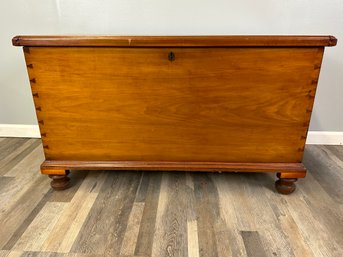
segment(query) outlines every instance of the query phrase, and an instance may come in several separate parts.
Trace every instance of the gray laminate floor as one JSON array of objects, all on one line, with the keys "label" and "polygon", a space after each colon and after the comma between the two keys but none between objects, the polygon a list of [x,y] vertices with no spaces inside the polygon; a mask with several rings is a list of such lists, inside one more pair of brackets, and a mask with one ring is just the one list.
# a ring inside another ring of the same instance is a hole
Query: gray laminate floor
[{"label": "gray laminate floor", "polygon": [[54,192],[49,185],[49,178],[39,174],[39,166],[43,159],[42,147],[38,139],[0,138],[0,256],[191,256],[254,256],[259,257],[274,256],[343,256],[343,146],[306,146],[304,163],[309,170],[307,177],[298,181],[296,192],[288,196],[279,195],[273,190],[274,174],[258,173],[220,173],[146,172],[91,171],[72,172],[73,187],[63,192]]}]

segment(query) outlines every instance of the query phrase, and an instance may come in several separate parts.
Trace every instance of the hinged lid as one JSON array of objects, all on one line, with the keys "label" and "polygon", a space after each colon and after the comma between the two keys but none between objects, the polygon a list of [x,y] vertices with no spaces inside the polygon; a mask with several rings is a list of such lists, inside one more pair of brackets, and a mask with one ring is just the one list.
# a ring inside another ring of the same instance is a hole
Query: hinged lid
[{"label": "hinged lid", "polygon": [[328,46],[335,46],[338,40],[333,36],[15,36],[12,40],[13,45],[18,46],[90,46],[94,47],[98,46],[127,47],[305,47]]}]

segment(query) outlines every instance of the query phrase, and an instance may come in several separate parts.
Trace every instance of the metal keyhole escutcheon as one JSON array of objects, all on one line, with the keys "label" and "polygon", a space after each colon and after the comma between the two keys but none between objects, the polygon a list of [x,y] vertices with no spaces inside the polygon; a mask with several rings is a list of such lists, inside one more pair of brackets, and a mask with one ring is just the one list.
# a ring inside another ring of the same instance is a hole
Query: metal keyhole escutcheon
[{"label": "metal keyhole escutcheon", "polygon": [[169,61],[174,61],[175,59],[175,54],[171,51],[170,53],[169,51],[168,57]]}]

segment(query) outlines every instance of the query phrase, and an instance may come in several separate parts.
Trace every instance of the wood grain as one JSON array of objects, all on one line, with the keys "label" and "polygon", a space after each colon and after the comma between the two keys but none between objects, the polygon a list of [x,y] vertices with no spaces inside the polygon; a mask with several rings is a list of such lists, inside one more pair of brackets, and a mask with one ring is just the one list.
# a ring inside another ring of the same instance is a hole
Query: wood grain
[{"label": "wood grain", "polygon": [[216,222],[220,219],[218,206],[213,202],[218,201],[218,193],[212,182],[206,174],[199,174],[199,176],[193,176],[194,183],[195,205],[195,209],[197,214],[198,230],[199,250],[200,256],[207,257],[215,257],[219,256],[218,253],[215,230],[214,230]]},{"label": "wood grain", "polygon": [[[305,157],[304,161],[309,168],[310,168],[312,173],[316,174],[316,178],[320,183],[322,188],[338,203],[343,204],[343,189],[341,185],[343,184],[343,180],[340,174],[342,170],[342,166],[343,162],[333,154],[329,152],[327,146],[308,146],[308,150]],[[323,169],[326,172],[322,172]],[[330,176],[327,175],[330,174]]]},{"label": "wood grain", "polygon": [[[268,245],[269,251],[274,255],[278,256],[282,255],[289,256],[294,256],[294,253],[287,236],[281,228],[280,224],[274,214],[274,210],[271,201],[261,201],[261,197],[263,193],[262,189],[268,185],[268,174],[261,174],[253,173],[241,178],[245,185],[246,185],[243,189],[248,197],[248,203],[251,209],[252,213],[251,213],[254,224],[255,229],[251,230],[242,229],[241,231],[258,231],[263,248]],[[271,246],[268,242],[274,242]],[[247,186],[251,183],[251,187]],[[260,214],[256,216],[256,212]],[[254,193],[252,196],[252,191]]]},{"label": "wood grain", "polygon": [[154,237],[152,251],[152,256],[156,257],[163,256],[186,256],[188,252],[186,247],[187,243],[187,206],[189,203],[189,199],[187,194],[185,194],[185,180],[186,173],[178,173],[176,172],[172,174],[163,173],[162,177],[160,195],[158,202]]},{"label": "wood grain", "polygon": [[15,36],[12,40],[13,45],[18,46],[99,46],[132,47],[164,47],[168,46],[181,47],[192,47],[196,46],[200,47],[239,46],[335,46],[338,40],[333,36],[227,36],[221,35],[223,36]]},{"label": "wood grain", "polygon": [[132,208],[128,222],[126,231],[123,240],[120,252],[121,255],[134,255],[135,248],[137,241],[141,219],[143,215],[144,207],[145,207],[144,202],[135,202]]},{"label": "wood grain", "polygon": [[152,252],[153,243],[158,204],[159,200],[161,186],[162,174],[160,171],[155,174],[148,174],[149,178],[149,186],[145,198],[145,204],[144,209],[141,220],[141,225],[139,231],[136,245],[134,251],[135,255],[142,255],[151,256]]},{"label": "wood grain", "polygon": [[[60,216],[67,204],[68,203],[56,202],[48,202],[50,203],[45,203],[45,205],[42,209],[36,216],[32,223],[28,226],[24,234],[20,238],[17,243],[12,248],[18,250],[31,251],[38,251],[42,250],[42,246],[44,242],[48,237],[54,226],[57,222]],[[41,232],[44,231],[44,233]]]},{"label": "wood grain", "polygon": [[[331,234],[327,228],[317,216],[309,207],[303,197],[307,194],[301,193],[302,198],[293,198],[292,201],[286,201],[287,208],[291,212],[293,217],[303,236],[305,243],[309,245],[315,256],[338,256],[342,255],[343,251],[340,246],[340,245],[336,243],[334,235]],[[321,186],[316,183],[313,183],[313,179],[309,179],[310,183],[307,185],[313,188],[310,190],[315,190],[317,195],[322,191]],[[333,210],[335,208],[330,208],[327,204],[325,208]],[[310,193],[309,190],[306,190],[307,193]],[[301,215],[299,210],[302,210]],[[322,197],[326,195],[321,194]],[[339,228],[342,228],[339,224]],[[328,218],[332,219],[333,217]]]},{"label": "wood grain", "polygon": [[[72,252],[93,253],[96,248],[96,253],[114,256],[119,255],[123,237],[118,237],[117,234],[123,234],[126,228],[128,220],[140,179],[140,174],[136,172],[127,172],[124,177],[122,173],[118,173],[107,180],[103,183],[113,191],[100,191],[97,199],[98,201],[93,205],[91,213],[87,218],[82,227],[71,249]],[[112,211],[106,211],[109,207]],[[108,230],[109,234],[103,232]]]},{"label": "wood grain", "polygon": [[[85,170],[100,169],[104,170],[129,169],[163,170],[190,170],[199,171],[206,170],[213,171],[220,170],[248,172],[252,172],[257,171],[262,172],[266,172],[278,170],[283,172],[292,174],[297,172],[302,173],[306,172],[306,169],[302,163],[243,163],[235,162],[237,163],[215,162],[174,162],[162,161],[164,162],[156,161],[152,162],[144,161],[62,161],[54,161],[46,160],[41,166],[44,172],[60,172],[61,169],[68,167],[74,170]],[[45,170],[49,168],[53,171]]]},{"label": "wood grain", "polygon": [[[25,158],[28,154],[29,153],[31,153],[33,149],[35,149],[37,147],[41,147],[41,143],[39,139],[30,139],[15,151],[11,152],[12,153],[7,156],[11,158],[11,160],[2,160],[0,166],[0,169],[4,172],[11,170],[14,167]],[[8,163],[5,165],[1,165],[3,163]]]},{"label": "wood grain", "polygon": [[86,176],[87,178],[88,173],[87,171],[83,171],[81,172],[70,172],[69,176],[71,180],[71,188],[67,190],[61,191],[54,191],[51,195],[49,199],[50,202],[69,202],[74,198],[76,193],[79,192],[79,188],[83,183]]},{"label": "wood grain", "polygon": [[187,231],[188,249],[187,247],[188,252],[188,256],[197,257],[199,257],[199,252],[198,233],[198,227],[197,222],[196,220],[192,220],[187,222]]},{"label": "wood grain", "polygon": [[[276,162],[297,162],[301,161],[319,70],[323,48],[236,48],[224,49],[220,48],[144,49],[101,48],[33,47],[25,53],[27,64],[33,64],[28,70],[31,79],[35,78],[35,83],[31,83],[36,108],[42,107],[37,113],[46,157],[48,160],[147,161]],[[174,51],[176,60],[171,63],[167,58],[167,53]],[[64,130],[66,123],[69,130]]]},{"label": "wood grain", "polygon": [[[265,194],[270,204],[271,209],[277,220],[280,225],[280,227],[285,235],[287,235],[287,239],[290,243],[291,251],[292,249],[294,256],[315,257],[314,253],[308,244],[304,237],[304,235],[295,221],[290,210],[286,207],[287,202],[280,200],[279,196],[270,191]],[[266,183],[261,184],[265,185]]]},{"label": "wood grain", "polygon": [[[11,249],[16,245],[18,244],[18,241],[28,229],[28,227],[30,227],[32,223],[41,212],[41,211],[46,205],[49,199],[52,194],[53,189],[50,189],[44,196],[34,207],[31,212],[27,215],[24,222],[22,222],[12,235],[7,241],[5,245],[4,243],[3,249],[7,249],[7,250]],[[27,237],[21,244],[23,245],[19,247],[19,250],[23,250],[24,244],[31,239]],[[46,220],[42,222],[46,225],[47,225]],[[45,215],[45,212],[43,212],[42,215]],[[35,225],[39,225],[39,223],[37,224]]]},{"label": "wood grain", "polygon": [[[8,167],[13,167],[4,175],[0,175],[0,256],[13,256],[100,257],[105,255],[122,257],[175,256],[211,256],[261,256],[338,257],[343,256],[342,226],[343,206],[341,199],[342,164],[343,154],[342,146],[306,146],[304,160],[309,170],[306,181],[301,179],[299,189],[293,195],[287,196],[275,194],[271,185],[275,178],[273,173],[206,173],[119,171],[96,171],[83,173],[72,171],[71,175],[80,176],[79,185],[69,192],[55,192],[48,186],[48,180],[38,173],[39,165],[44,156],[41,147],[31,148],[31,152],[26,151],[21,161],[6,157],[12,153],[4,153],[4,160],[15,163],[3,163]],[[23,145],[14,139],[11,147],[10,140],[0,141],[6,144],[6,148],[12,148],[15,153],[21,152]],[[332,179],[332,189],[328,188]]]},{"label": "wood grain", "polygon": [[[222,256],[247,256],[244,243],[242,238],[240,235],[240,231],[245,230],[252,230],[257,229],[253,217],[254,213],[249,201],[249,194],[248,196],[239,174],[233,174],[235,173],[227,174],[223,173],[221,174],[214,174],[210,176],[218,191],[218,204],[220,207],[220,216],[224,219],[225,225],[221,229],[222,233],[227,241],[222,240],[218,245],[218,253]],[[228,178],[224,177],[228,175],[230,176]]]},{"label": "wood grain", "polygon": [[[6,174],[10,169],[16,165],[16,163],[20,162],[22,158],[22,156],[26,156],[26,151],[30,152],[31,148],[29,147],[34,147],[32,144],[36,145],[40,141],[32,139],[31,140],[20,138],[14,138],[13,141],[9,138],[5,139],[1,142],[0,153],[0,175],[2,175]],[[15,161],[10,161],[12,160],[17,160]],[[8,165],[13,165],[11,166]]]},{"label": "wood grain", "polygon": [[3,212],[1,214],[0,224],[1,230],[6,232],[6,235],[0,236],[0,248],[4,247],[9,239],[8,235],[11,235],[16,232],[19,227],[27,218],[31,212],[44,196],[45,193],[49,191],[48,187],[49,187],[48,181],[45,178],[39,177],[33,181],[36,183],[31,184],[27,190],[29,190],[30,194],[24,194],[12,205]]},{"label": "wood grain", "polygon": [[32,195],[34,193],[31,187],[33,182],[35,181],[36,187],[40,187],[38,181],[44,183],[48,185],[48,181],[42,179],[38,172],[40,164],[44,158],[43,152],[41,148],[36,148],[27,156],[11,170],[7,171],[7,172],[3,178],[11,177],[15,179],[10,183],[6,184],[5,190],[0,192],[0,213],[6,215],[10,215],[13,208],[20,207],[16,205],[21,202],[21,198],[26,196],[29,189]]},{"label": "wood grain", "polygon": [[[88,175],[85,179],[79,189],[71,200],[69,204],[65,207],[64,211],[49,236],[45,241],[42,247],[43,251],[47,251],[70,252],[75,241],[85,221],[88,216],[90,211],[93,206],[95,201],[98,196],[100,189],[107,178],[107,174],[96,172]],[[71,219],[73,221],[71,225],[70,223]]]},{"label": "wood grain", "polygon": [[241,234],[244,241],[245,247],[247,251],[247,256],[250,257],[257,256],[262,257],[266,257],[267,255],[264,250],[258,232],[254,231],[242,231]]}]

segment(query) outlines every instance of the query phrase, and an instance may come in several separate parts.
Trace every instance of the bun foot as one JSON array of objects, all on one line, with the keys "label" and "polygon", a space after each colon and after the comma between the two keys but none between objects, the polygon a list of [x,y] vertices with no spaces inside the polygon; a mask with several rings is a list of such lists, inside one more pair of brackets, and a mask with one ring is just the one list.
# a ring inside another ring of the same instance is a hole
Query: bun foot
[{"label": "bun foot", "polygon": [[66,170],[65,175],[49,175],[49,176],[52,180],[50,184],[53,189],[56,190],[64,190],[70,187],[70,178],[68,177],[69,171],[67,171]]},{"label": "bun foot", "polygon": [[296,187],[295,183],[297,180],[297,178],[280,178],[280,173],[278,173],[277,176],[279,178],[275,183],[275,187],[278,193],[287,195],[292,193],[295,191]]}]

